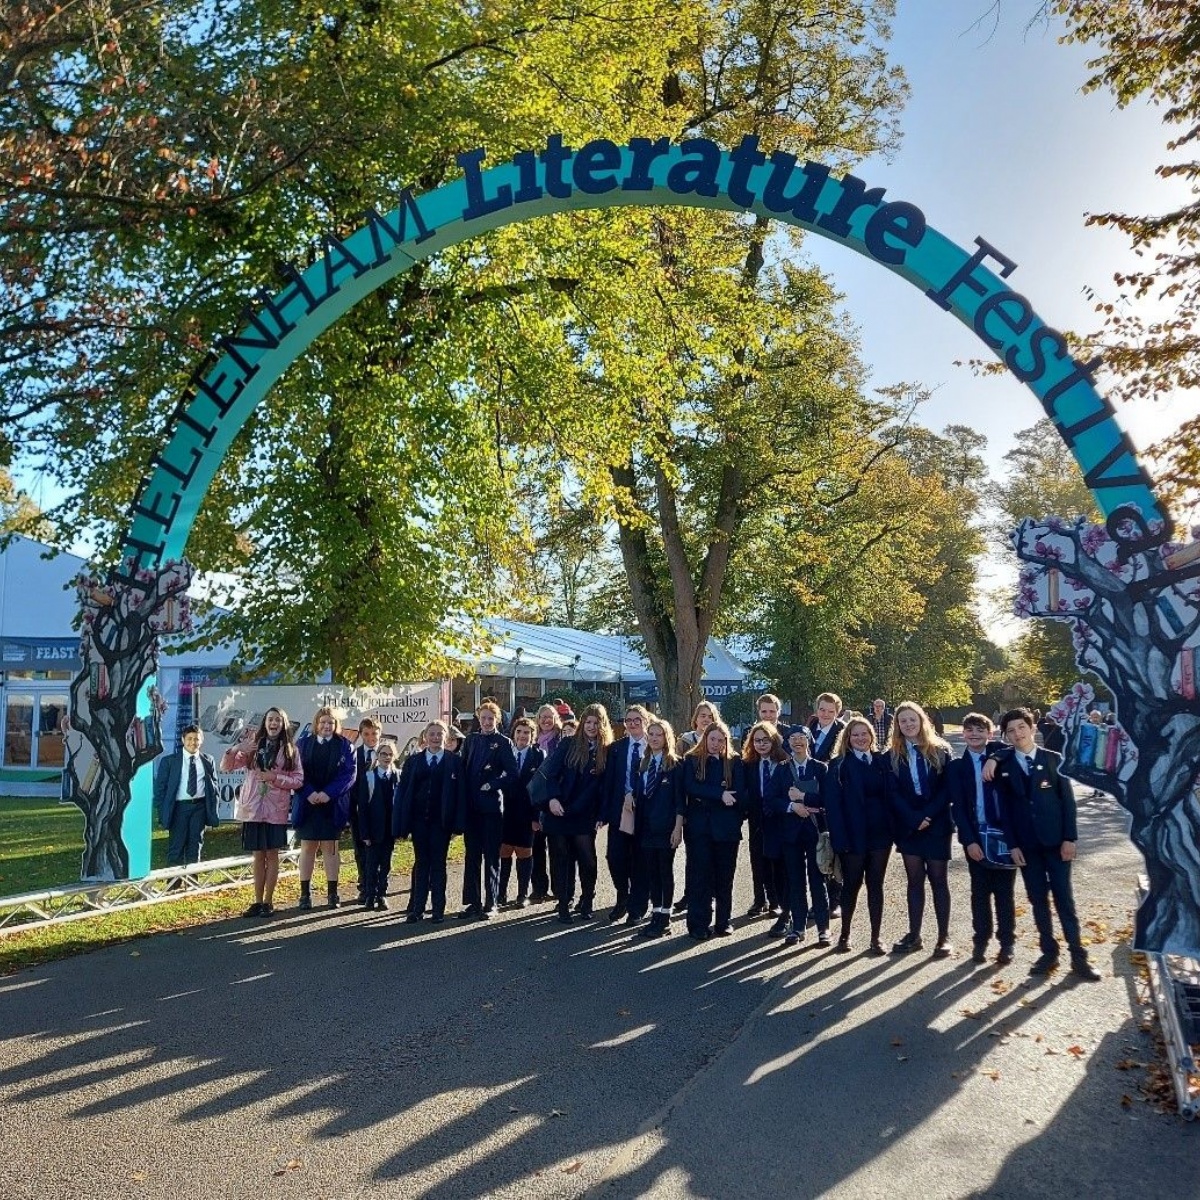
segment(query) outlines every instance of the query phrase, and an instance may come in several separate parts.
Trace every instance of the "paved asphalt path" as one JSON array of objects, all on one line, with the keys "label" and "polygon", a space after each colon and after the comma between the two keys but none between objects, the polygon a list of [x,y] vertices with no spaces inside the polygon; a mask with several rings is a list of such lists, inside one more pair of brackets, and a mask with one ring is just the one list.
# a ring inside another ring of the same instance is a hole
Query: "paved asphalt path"
[{"label": "paved asphalt path", "polygon": [[[1103,982],[1026,985],[1035,949],[1026,913],[1016,965],[972,967],[965,867],[952,867],[958,957],[948,962],[783,950],[761,921],[739,920],[737,936],[698,945],[681,936],[650,944],[602,921],[562,928],[545,907],[510,913],[490,924],[405,925],[400,914],[407,880],[394,880],[393,912],[285,913],[269,924],[238,920],[148,939],[0,979],[0,1194],[5,1200],[128,1197],[570,1197],[913,1196],[1195,1197],[1200,1194],[1200,1132],[1136,1099],[1141,1069],[1117,1070],[1117,1063],[1149,1058],[1149,1038],[1140,1031],[1136,976],[1116,932],[1128,924],[1137,861],[1113,802],[1081,800],[1083,847],[1075,879]],[[904,932],[902,869],[893,861],[885,936]],[[748,864],[739,867],[740,912],[747,904]],[[865,944],[864,905],[854,931]]]}]

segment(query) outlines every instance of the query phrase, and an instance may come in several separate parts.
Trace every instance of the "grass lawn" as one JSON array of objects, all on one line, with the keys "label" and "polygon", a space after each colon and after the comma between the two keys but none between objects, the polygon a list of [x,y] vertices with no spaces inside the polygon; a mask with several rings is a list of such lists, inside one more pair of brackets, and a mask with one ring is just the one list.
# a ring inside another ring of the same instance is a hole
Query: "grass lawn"
[{"label": "grass lawn", "polygon": [[[23,931],[0,935],[0,975],[150,934],[194,926],[239,915],[248,904],[249,886],[241,885],[197,897],[183,897],[141,907]],[[83,816],[74,806],[61,805],[56,799],[0,797],[0,897],[78,884],[83,844]],[[239,824],[230,822],[205,833],[204,858],[208,860],[241,855]],[[342,854],[342,892],[352,891],[358,875],[347,838]],[[410,875],[413,860],[410,843],[397,843],[392,874]],[[166,867],[166,831],[154,828],[152,846],[152,868]],[[294,877],[280,881],[275,901],[282,906],[294,904],[300,890]],[[461,861],[463,852],[460,838],[451,843],[451,861]],[[321,866],[317,864],[318,898],[323,894]]]}]

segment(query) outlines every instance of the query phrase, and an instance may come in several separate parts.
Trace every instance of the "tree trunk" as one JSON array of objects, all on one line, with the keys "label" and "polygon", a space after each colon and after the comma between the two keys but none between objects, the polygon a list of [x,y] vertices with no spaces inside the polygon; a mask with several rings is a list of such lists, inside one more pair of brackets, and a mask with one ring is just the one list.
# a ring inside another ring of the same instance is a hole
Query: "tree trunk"
[{"label": "tree trunk", "polygon": [[[1020,559],[1033,565],[1023,573],[1019,614],[1070,619],[1074,632],[1078,666],[1097,675],[1111,694],[1118,720],[1107,736],[1121,738],[1113,772],[1079,759],[1080,732],[1094,697],[1091,687],[1080,682],[1052,712],[1067,734],[1063,769],[1071,778],[1112,794],[1131,815],[1131,838],[1143,854],[1151,892],[1137,914],[1137,947],[1144,950],[1196,954],[1200,949],[1200,711],[1195,700],[1179,695],[1173,674],[1180,653],[1195,654],[1191,645],[1200,626],[1200,592],[1173,579],[1157,547],[1127,556],[1124,565],[1115,553],[1113,540],[1102,527],[1071,526],[1048,517],[1044,523],[1023,522],[1013,539]],[[1075,608],[1048,611],[1046,576],[1054,570]]]},{"label": "tree trunk", "polygon": [[95,578],[81,577],[76,583],[82,611],[81,655],[84,666],[71,685],[70,727],[67,731],[69,799],[84,813],[85,823],[81,876],[84,881],[110,881],[128,878],[130,858],[124,841],[123,820],[130,801],[133,776],[160,753],[158,694],[152,691],[152,714],[148,731],[145,721],[135,725],[142,689],[157,671],[159,629],[182,630],[189,626],[185,593],[192,574],[187,563],[169,563],[155,571],[137,571],[132,581],[102,583]]}]

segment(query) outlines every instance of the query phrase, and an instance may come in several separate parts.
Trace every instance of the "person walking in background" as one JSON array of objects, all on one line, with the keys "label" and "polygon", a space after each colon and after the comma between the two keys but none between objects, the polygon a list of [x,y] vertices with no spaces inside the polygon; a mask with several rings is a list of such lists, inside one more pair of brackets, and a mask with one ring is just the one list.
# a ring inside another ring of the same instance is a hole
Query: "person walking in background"
[{"label": "person walking in background", "polygon": [[243,850],[252,855],[255,900],[243,915],[247,917],[269,917],[274,913],[273,898],[279,872],[279,852],[286,847],[292,794],[305,781],[298,748],[293,744],[289,720],[285,710],[272,706],[265,713],[257,731],[248,731],[242,741],[226,750],[221,761],[221,772],[244,770],[245,775],[235,806],[235,819],[241,822],[241,842]]},{"label": "person walking in background", "polygon": [[398,799],[394,812],[393,830],[396,838],[412,838],[414,862],[406,921],[412,924],[424,919],[427,902],[431,907],[431,921],[441,923],[445,918],[447,883],[447,858],[451,838],[465,829],[465,792],[460,782],[461,760],[458,754],[448,749],[448,727],[440,720],[429,723],[423,734],[424,747],[406,759],[402,765]]},{"label": "person walking in background", "polygon": [[877,698],[872,703],[868,716],[873,728],[876,748],[882,748],[889,746],[893,719],[893,714],[882,698]]},{"label": "person walking in background", "polygon": [[[212,757],[201,752],[203,734],[199,726],[192,724],[183,729],[180,749],[160,759],[155,772],[153,795],[154,807],[163,828],[169,831],[167,855],[169,866],[181,866],[201,861],[204,827],[217,827],[219,823],[215,774],[216,765]],[[182,879],[176,879],[172,885],[182,883]]]},{"label": "person walking in background", "polygon": [[292,798],[292,822],[300,842],[300,910],[312,909],[311,884],[317,851],[321,852],[326,879],[328,908],[337,908],[341,904],[338,888],[340,869],[339,838],[349,819],[351,793],[356,777],[354,745],[340,732],[340,722],[331,707],[323,706],[317,710],[311,723],[311,732],[298,739],[297,744],[305,779]]},{"label": "person walking in background", "polygon": [[989,754],[1000,752],[1001,743],[991,741],[993,726],[989,718],[980,713],[969,713],[964,717],[962,727],[966,748],[962,756],[948,764],[953,819],[968,865],[973,931],[973,962],[985,963],[987,947],[995,931],[999,945],[998,964],[1012,963],[1015,943],[1015,869],[989,860],[985,852],[985,831],[991,829],[999,833],[1002,829],[1000,802],[993,783],[983,778],[984,764]]},{"label": "person walking in background", "polygon": [[359,828],[359,836],[365,852],[365,885],[360,901],[365,908],[377,911],[387,911],[386,897],[395,842],[394,833],[394,812],[399,789],[399,774],[394,765],[396,750],[393,742],[376,740],[376,745],[372,747],[371,764],[364,771],[364,796],[356,812]]},{"label": "person walking in background", "polygon": [[953,831],[946,767],[952,756],[949,746],[937,736],[926,713],[916,702],[904,701],[897,708],[889,754],[889,768],[886,774],[889,807],[899,849],[903,857],[907,878],[909,932],[893,945],[893,953],[906,953],[924,948],[921,932],[925,902],[925,885],[927,879],[933,898],[937,929],[936,958],[948,958],[953,952],[949,931],[951,901],[947,874]]},{"label": "person walking in background", "polygon": [[843,871],[841,932],[835,950],[844,954],[852,949],[851,928],[859,893],[865,880],[870,932],[869,953],[878,957],[886,953],[881,940],[885,876],[894,838],[886,793],[887,756],[877,750],[874,721],[859,717],[850,720],[841,734],[827,773],[825,790],[826,818],[834,851],[838,854]]},{"label": "person walking in background", "polygon": [[655,938],[670,936],[674,883],[674,857],[683,837],[684,816],[679,794],[677,772],[680,761],[675,752],[676,738],[671,725],[663,719],[650,718],[645,726],[647,749],[634,780],[634,807],[638,838],[651,915],[650,923],[640,931],[641,936]]}]

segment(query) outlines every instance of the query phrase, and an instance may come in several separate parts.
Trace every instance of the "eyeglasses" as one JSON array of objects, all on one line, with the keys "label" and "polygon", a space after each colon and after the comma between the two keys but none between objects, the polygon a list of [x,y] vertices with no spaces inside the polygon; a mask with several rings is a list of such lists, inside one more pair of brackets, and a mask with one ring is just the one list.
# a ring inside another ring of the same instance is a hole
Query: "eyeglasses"
[{"label": "eyeglasses", "polygon": [[627,716],[624,720],[624,724],[629,725],[639,725],[643,724],[642,718],[635,716]]}]

